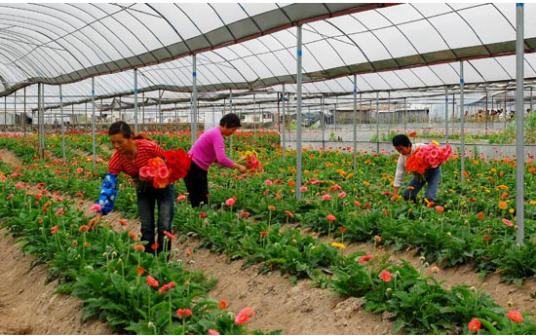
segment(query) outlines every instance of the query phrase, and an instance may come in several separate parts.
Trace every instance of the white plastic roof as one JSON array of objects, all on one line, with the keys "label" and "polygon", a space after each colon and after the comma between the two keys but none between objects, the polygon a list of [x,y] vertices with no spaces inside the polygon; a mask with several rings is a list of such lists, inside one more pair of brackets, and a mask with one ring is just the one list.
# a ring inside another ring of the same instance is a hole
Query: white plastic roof
[{"label": "white plastic roof", "polygon": [[[0,95],[6,95],[33,83],[61,84],[66,101],[87,101],[91,92],[90,78],[96,76],[96,99],[133,95],[133,69],[138,68],[138,89],[150,97],[158,97],[164,89],[170,100],[189,101],[192,88],[192,54],[196,54],[198,92],[214,99],[208,92],[238,95],[243,91],[263,89],[281,92],[283,83],[287,92],[295,92],[296,58],[296,25],[301,24],[303,28],[303,52],[304,94],[327,95],[347,94],[353,91],[353,75],[357,74],[357,87],[360,92],[415,90],[432,87],[456,86],[459,82],[459,60],[467,60],[464,76],[467,84],[515,80],[515,4],[384,4],[380,3],[304,4],[170,4],[34,4],[0,4]],[[525,79],[536,77],[536,35],[536,4],[525,4]],[[46,85],[44,94],[59,95],[57,87]],[[30,86],[29,96],[35,95],[35,86]]]}]

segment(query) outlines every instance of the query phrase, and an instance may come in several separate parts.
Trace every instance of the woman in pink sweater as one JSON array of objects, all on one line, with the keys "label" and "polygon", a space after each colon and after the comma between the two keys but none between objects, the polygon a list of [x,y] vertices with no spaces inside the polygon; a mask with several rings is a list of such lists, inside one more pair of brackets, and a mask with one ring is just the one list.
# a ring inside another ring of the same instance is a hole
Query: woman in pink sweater
[{"label": "woman in pink sweater", "polygon": [[205,132],[194,144],[189,153],[192,154],[192,160],[190,168],[187,175],[184,179],[187,190],[189,194],[189,199],[192,207],[198,207],[204,204],[208,204],[208,184],[207,175],[209,167],[216,162],[222,166],[239,170],[241,173],[245,173],[247,169],[243,166],[228,159],[225,153],[223,136],[231,136],[241,125],[239,117],[233,112],[222,117],[219,123],[219,127],[215,127]]}]

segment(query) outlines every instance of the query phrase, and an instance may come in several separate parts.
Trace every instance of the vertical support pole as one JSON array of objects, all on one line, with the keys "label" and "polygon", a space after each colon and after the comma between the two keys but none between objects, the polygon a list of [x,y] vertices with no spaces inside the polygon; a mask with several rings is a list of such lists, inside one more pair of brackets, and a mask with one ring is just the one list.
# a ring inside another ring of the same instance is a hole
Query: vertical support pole
[{"label": "vertical support pole", "polygon": [[334,129],[332,133],[335,134],[337,133],[337,123],[336,119],[338,106],[338,96],[335,96],[335,107],[333,115],[333,129]]},{"label": "vertical support pole", "polygon": [[44,152],[45,148],[44,143],[44,128],[43,123],[44,125],[43,118],[43,102],[44,88],[42,83],[38,83],[38,136],[39,150],[40,156],[42,159],[45,157]]},{"label": "vertical support pole", "polygon": [[[233,102],[232,93],[232,89],[230,89],[230,95],[229,99],[230,103],[230,113],[234,112],[233,111]],[[230,155],[232,155],[233,145],[233,135],[231,135],[230,138]]]},{"label": "vertical support pole", "polygon": [[74,122],[75,118],[74,111],[74,104],[72,104],[71,107],[72,107],[71,112],[71,130],[75,131],[74,130]]},{"label": "vertical support pole", "polygon": [[92,126],[92,135],[93,155],[93,167],[95,170],[96,166],[96,141],[95,120],[95,111],[96,107],[95,98],[95,77],[92,77],[91,85],[92,105],[92,118],[91,122]]},{"label": "vertical support pole", "polygon": [[485,95],[486,99],[485,104],[484,119],[485,117],[485,129],[487,132],[488,126],[488,97],[489,99],[487,88],[485,88]]},{"label": "vertical support pole", "polygon": [[455,93],[453,92],[452,102],[452,106],[451,123],[451,134],[454,134],[454,130],[455,114],[456,107],[455,102]]},{"label": "vertical support pole", "polygon": [[145,105],[146,107],[144,96],[144,92],[142,92],[142,124],[145,124]]},{"label": "vertical support pole", "polygon": [[24,91],[23,92],[24,96],[23,101],[23,124],[23,133],[25,137],[26,135],[26,117],[27,99],[26,101],[27,96],[26,87],[24,87]]},{"label": "vertical support pole", "polygon": [[321,96],[321,123],[322,141],[322,149],[325,149],[325,99],[323,93]]},{"label": "vertical support pole", "polygon": [[135,129],[135,133],[138,133],[139,131],[138,112],[139,112],[138,101],[138,70],[134,68],[134,115]]},{"label": "vertical support pole", "polygon": [[354,82],[353,91],[353,169],[356,170],[357,168],[357,114],[357,79],[355,73],[353,77]]},{"label": "vertical support pole", "polygon": [[66,163],[66,159],[65,142],[65,133],[64,118],[63,103],[62,86],[60,83],[59,87],[60,103],[61,126],[62,142],[62,151],[63,159],[64,163]]},{"label": "vertical support pole", "polygon": [[379,154],[379,93],[377,90],[376,95],[376,154]]},{"label": "vertical support pole", "polygon": [[296,152],[296,196],[297,200],[301,200],[302,157],[302,115],[301,117],[302,109],[302,26],[298,24],[297,29],[297,93],[296,91],[297,99],[297,106],[296,111],[297,115],[296,119],[297,125]]},{"label": "vertical support pole", "polygon": [[286,105],[285,103],[287,99],[286,100],[285,84],[283,84],[282,87],[282,116],[283,132],[281,133],[282,139],[282,159],[285,160],[286,148],[286,122],[285,117]]},{"label": "vertical support pole", "polygon": [[360,91],[359,98],[359,128],[361,131],[363,120],[363,107],[362,98],[362,94]]},{"label": "vertical support pole", "polygon": [[507,113],[507,87],[505,84],[504,97],[504,111],[503,115],[504,119],[504,129],[506,129],[506,125],[507,119],[506,117]]},{"label": "vertical support pole", "polygon": [[232,89],[230,89],[230,93],[229,98],[230,107],[228,108],[230,108],[229,112],[232,113],[233,113],[233,102],[232,93]]},{"label": "vertical support pole", "polygon": [[277,93],[277,99],[278,97],[277,106],[277,129],[279,134],[281,134],[281,102],[282,96],[278,91]]},{"label": "vertical support pole", "polygon": [[4,96],[4,132],[7,132],[7,96],[8,95]]},{"label": "vertical support pole", "polygon": [[[387,115],[390,116],[391,116],[391,109],[390,111],[391,104],[390,95],[390,91],[388,91],[387,111]],[[388,133],[390,133],[391,127],[391,121],[394,125],[394,113],[392,118],[387,118],[389,119],[388,128]]]},{"label": "vertical support pole", "polygon": [[[13,115],[16,116],[17,114],[17,91],[14,92],[13,109]],[[13,125],[15,126],[15,117],[14,118]],[[14,127],[13,128],[15,132],[15,127]]]},{"label": "vertical support pole", "polygon": [[404,120],[404,130],[406,133],[407,129],[407,101],[405,96],[404,99],[404,118],[403,116]]},{"label": "vertical support pole", "polygon": [[517,162],[516,169],[516,223],[518,228],[516,231],[516,240],[518,244],[523,245],[524,235],[524,171],[525,167],[524,142],[524,57],[524,3],[517,3],[516,6],[516,102],[515,106],[516,116],[516,158]]},{"label": "vertical support pole", "polygon": [[42,136],[41,131],[41,116],[42,92],[41,83],[37,83],[38,92],[37,103],[38,101],[37,112],[37,120],[38,128],[37,126],[38,134],[38,143],[39,149],[38,147],[40,157],[43,158],[43,152],[41,136]]},{"label": "vertical support pole", "polygon": [[465,112],[464,99],[464,76],[463,61],[460,61],[460,108],[461,130],[461,178],[462,182],[465,181],[465,177],[463,173],[465,172],[465,138],[464,129],[465,115],[464,110]]},{"label": "vertical support pole", "polygon": [[197,139],[197,83],[196,60],[196,53],[192,57],[192,87],[191,110],[191,139],[192,147]]},{"label": "vertical support pole", "polygon": [[[253,119],[254,135],[254,139],[257,139],[257,114],[256,99],[256,95],[254,91],[253,94]],[[259,119],[260,121],[260,118]]]},{"label": "vertical support pole", "polygon": [[449,102],[448,93],[448,89],[446,85],[445,88],[445,135],[446,143],[449,143],[449,137],[448,118],[448,110]]},{"label": "vertical support pole", "polygon": [[[156,115],[157,115],[156,121],[156,125],[155,130],[162,131],[162,112],[161,101],[164,91],[160,89],[158,91],[158,98],[157,111]],[[159,145],[161,145],[161,141],[159,139]]]}]

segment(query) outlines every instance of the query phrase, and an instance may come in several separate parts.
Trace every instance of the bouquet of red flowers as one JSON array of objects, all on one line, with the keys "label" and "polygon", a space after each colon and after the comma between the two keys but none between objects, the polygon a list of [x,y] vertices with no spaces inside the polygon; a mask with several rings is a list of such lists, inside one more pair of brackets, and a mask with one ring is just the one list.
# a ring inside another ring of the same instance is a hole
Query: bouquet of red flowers
[{"label": "bouquet of red flowers", "polygon": [[263,168],[261,163],[257,158],[257,153],[254,151],[246,151],[245,154],[245,164],[247,169],[250,170],[261,173],[263,172]]},{"label": "bouquet of red flowers", "polygon": [[453,151],[449,143],[442,148],[438,146],[440,144],[434,141],[434,142],[427,145],[423,145],[418,148],[407,158],[406,163],[406,170],[413,173],[418,176],[422,177],[426,170],[430,168],[436,168],[443,163],[447,161]]},{"label": "bouquet of red flowers", "polygon": [[185,177],[190,167],[191,161],[191,155],[187,153],[182,149],[178,150],[172,150],[164,152],[165,161],[159,157],[149,159],[148,165],[141,168],[139,172],[139,176],[147,180],[153,181],[153,186],[156,188],[163,188],[172,183],[180,179]]}]

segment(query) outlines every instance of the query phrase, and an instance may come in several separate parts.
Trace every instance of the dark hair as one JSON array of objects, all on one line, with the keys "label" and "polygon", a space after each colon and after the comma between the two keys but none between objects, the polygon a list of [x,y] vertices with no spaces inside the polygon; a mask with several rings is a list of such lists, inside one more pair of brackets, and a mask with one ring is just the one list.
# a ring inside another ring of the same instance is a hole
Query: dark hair
[{"label": "dark hair", "polygon": [[411,146],[411,142],[408,136],[404,134],[399,134],[392,138],[392,143],[394,147],[398,146],[402,146],[406,147]]},{"label": "dark hair", "polygon": [[111,124],[108,134],[109,136],[121,133],[127,139],[148,139],[148,137],[147,137],[142,134],[135,134],[127,123],[123,121],[118,121]]},{"label": "dark hair", "polygon": [[224,126],[228,128],[241,127],[241,125],[240,118],[234,113],[230,113],[225,115],[220,119],[219,125],[223,127]]}]

